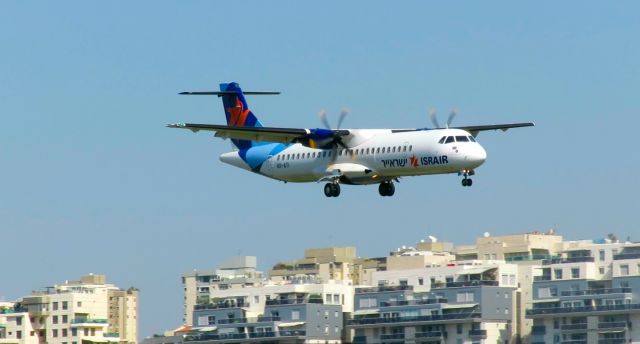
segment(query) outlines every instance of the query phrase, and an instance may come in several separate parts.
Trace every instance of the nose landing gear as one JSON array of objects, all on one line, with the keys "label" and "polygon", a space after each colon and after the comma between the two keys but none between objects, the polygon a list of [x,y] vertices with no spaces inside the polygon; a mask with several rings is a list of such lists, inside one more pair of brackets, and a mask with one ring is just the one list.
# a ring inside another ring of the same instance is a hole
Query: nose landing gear
[{"label": "nose landing gear", "polygon": [[324,193],[326,197],[338,197],[340,194],[340,185],[337,183],[326,183],[324,187]]},{"label": "nose landing gear", "polygon": [[467,178],[470,176],[474,175],[476,173],[472,170],[464,170],[459,174],[463,175],[463,179],[462,179],[461,183],[463,187],[468,187],[472,186],[473,182],[471,178]]},{"label": "nose landing gear", "polygon": [[379,194],[382,196],[393,196],[395,192],[395,187],[392,181],[384,181],[379,184]]}]

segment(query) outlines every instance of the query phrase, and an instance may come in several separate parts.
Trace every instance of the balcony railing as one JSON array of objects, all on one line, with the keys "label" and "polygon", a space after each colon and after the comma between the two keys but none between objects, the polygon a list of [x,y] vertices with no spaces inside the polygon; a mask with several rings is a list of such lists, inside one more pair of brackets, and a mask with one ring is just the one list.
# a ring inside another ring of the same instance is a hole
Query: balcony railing
[{"label": "balcony railing", "polygon": [[367,288],[360,288],[356,289],[356,294],[364,293],[385,292],[394,291],[398,291],[413,290],[413,286],[407,285],[399,285],[397,286],[383,286]]},{"label": "balcony railing", "polygon": [[374,318],[361,318],[348,320],[348,325],[355,326],[360,325],[383,324],[389,323],[412,322],[435,321],[441,321],[474,318],[480,317],[481,314],[477,312],[472,312],[468,313],[460,313],[443,315],[419,316],[393,317],[386,318],[382,317]]},{"label": "balcony railing", "polygon": [[380,337],[381,340],[404,340],[405,336],[405,334],[403,333],[394,333],[390,334],[381,334]]},{"label": "balcony railing", "polygon": [[252,332],[248,333],[250,339],[251,338],[268,338],[275,337],[275,332],[270,331],[266,331],[264,332]]},{"label": "balcony railing", "polygon": [[617,311],[636,310],[640,309],[640,304],[623,304],[619,305],[609,305],[593,306],[571,307],[564,307],[542,308],[530,309],[526,310],[526,315],[529,316],[551,314],[576,313],[588,312],[611,311]]},{"label": "balcony railing", "polygon": [[550,281],[551,279],[551,275],[542,275],[540,276],[534,276],[534,282],[537,281]]},{"label": "balcony railing", "polygon": [[415,334],[415,338],[447,338],[447,332],[445,331],[428,331],[426,332],[416,332]]},{"label": "balcony railing", "polygon": [[487,330],[481,329],[473,329],[468,332],[469,337],[482,337],[484,340],[487,336]]},{"label": "balcony railing", "polygon": [[557,258],[553,259],[543,260],[543,265],[559,264],[568,263],[590,262],[594,262],[595,258],[591,256],[584,256],[580,257],[575,257]]},{"label": "balcony railing", "polygon": [[546,326],[542,325],[533,325],[531,329],[531,333],[534,335],[542,335],[546,334]]},{"label": "balcony railing", "polygon": [[599,339],[598,341],[598,344],[622,344],[627,343],[627,340],[624,338],[607,338],[603,339]]},{"label": "balcony railing", "polygon": [[561,325],[561,330],[564,331],[587,330],[587,323],[577,323],[575,324],[569,324]]},{"label": "balcony railing", "polygon": [[640,258],[640,252],[634,252],[632,253],[622,253],[614,255],[613,258],[615,260],[620,260],[635,259]]},{"label": "balcony railing", "polygon": [[219,324],[230,324],[245,323],[249,322],[247,318],[231,318],[229,319],[221,319],[216,322]]},{"label": "balcony railing", "polygon": [[584,290],[564,291],[560,292],[561,296],[573,296],[596,295],[614,294],[619,293],[630,293],[632,292],[631,288],[612,288],[598,289]]},{"label": "balcony railing", "polygon": [[627,326],[627,322],[623,322],[617,321],[619,322],[600,322],[598,325],[598,329],[601,330],[605,330],[617,328],[626,328]]},{"label": "balcony railing", "polygon": [[573,340],[567,340],[561,341],[561,344],[588,344],[587,340],[583,339],[575,339]]},{"label": "balcony railing", "polygon": [[103,337],[114,338],[118,338],[120,336],[119,333],[113,332],[107,332],[109,333],[105,333],[104,332]]},{"label": "balcony railing", "polygon": [[280,305],[301,304],[305,304],[309,303],[318,304],[323,304],[323,299],[319,298],[309,298],[307,299],[277,299],[267,300],[265,304],[268,305]]},{"label": "balcony railing", "polygon": [[436,299],[424,299],[408,300],[394,301],[380,302],[380,306],[383,307],[404,306],[409,305],[420,305],[429,304],[448,303],[448,299],[443,298],[440,298]]},{"label": "balcony railing", "polygon": [[107,324],[109,320],[105,319],[100,319],[82,318],[75,318],[71,320],[71,324]]},{"label": "balcony railing", "polygon": [[450,288],[461,287],[484,286],[498,286],[500,282],[493,280],[472,280],[468,281],[448,282],[447,283],[431,285],[433,289]]},{"label": "balcony railing", "polygon": [[306,335],[306,331],[304,330],[281,330],[279,331],[280,337],[289,337],[304,336]]},{"label": "balcony railing", "polygon": [[353,339],[353,344],[366,344],[367,342],[367,337],[363,335],[364,336],[354,336]]},{"label": "balcony railing", "polygon": [[512,256],[506,257],[503,259],[507,262],[527,261],[538,260],[548,260],[557,259],[561,258],[559,256],[555,256],[544,254],[536,254],[532,255],[528,255]]},{"label": "balcony railing", "polygon": [[197,310],[208,310],[216,309],[239,308],[247,308],[251,305],[249,303],[241,302],[222,302],[218,303],[200,304],[195,305],[194,309]]}]

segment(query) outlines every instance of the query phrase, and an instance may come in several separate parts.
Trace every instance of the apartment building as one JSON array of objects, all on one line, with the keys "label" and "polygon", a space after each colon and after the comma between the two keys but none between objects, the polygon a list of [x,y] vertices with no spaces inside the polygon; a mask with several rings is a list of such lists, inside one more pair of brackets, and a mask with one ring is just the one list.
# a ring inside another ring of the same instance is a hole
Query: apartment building
[{"label": "apartment building", "polygon": [[569,343],[573,344],[592,343],[626,343],[637,342],[640,337],[640,244],[611,242],[594,243],[587,241],[566,243],[568,247],[559,258],[546,260],[533,284],[534,299],[526,313],[528,318],[533,319],[532,333],[529,343]]},{"label": "apartment building", "polygon": [[[0,315],[0,327],[4,327],[2,343],[9,343],[8,340],[15,340],[11,343],[31,344],[36,343],[65,344],[76,344],[88,342],[101,343],[137,343],[137,292],[129,294],[129,300],[121,307],[114,309],[109,307],[111,301],[117,297],[114,293],[121,290],[113,285],[107,283],[104,275],[95,275],[91,274],[83,277],[78,281],[66,281],[62,284],[52,286],[40,291],[34,292],[15,303],[12,309],[3,311]],[[111,332],[116,328],[125,331],[124,336],[117,332]]]},{"label": "apartment building", "polygon": [[353,319],[347,320],[347,328],[354,331],[354,343],[500,343],[511,342],[516,336],[513,326],[516,314],[517,266],[498,261],[488,262],[477,261],[449,261],[444,264],[432,263],[427,267],[403,270],[381,271],[374,273],[374,278],[377,283],[376,287],[361,287],[356,289]]},{"label": "apartment building", "polygon": [[196,305],[193,317],[195,322],[192,332],[185,338],[185,342],[194,342],[229,343],[233,342],[322,343],[341,343],[345,335],[343,327],[343,314],[353,312],[353,287],[348,281],[323,281],[319,279],[305,278],[277,282],[267,281],[261,285],[243,288],[219,290],[211,294],[210,302]]},{"label": "apartment building", "polygon": [[196,304],[203,303],[208,303],[212,294],[229,289],[239,289],[252,286],[261,285],[263,281],[263,273],[257,270],[257,258],[254,256],[236,256],[228,259],[213,270],[195,270],[191,272],[183,274],[182,281],[184,292],[183,321],[184,325],[193,325],[193,314]]},{"label": "apartment building", "polygon": [[358,276],[356,272],[358,269],[354,267],[354,262],[357,262],[356,247],[332,247],[328,248],[321,248],[305,249],[303,258],[290,261],[277,262],[268,273],[270,280],[277,282],[292,279],[296,279],[308,277],[318,278],[326,281],[331,280],[350,280],[358,283]]}]

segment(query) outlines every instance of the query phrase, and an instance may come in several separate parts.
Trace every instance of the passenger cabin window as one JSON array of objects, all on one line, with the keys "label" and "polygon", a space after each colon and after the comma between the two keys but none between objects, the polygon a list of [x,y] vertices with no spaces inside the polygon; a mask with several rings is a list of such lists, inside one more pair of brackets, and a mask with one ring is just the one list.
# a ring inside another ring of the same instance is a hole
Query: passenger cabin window
[{"label": "passenger cabin window", "polygon": [[445,141],[447,137],[445,136],[443,136],[438,142],[438,143],[443,144]]},{"label": "passenger cabin window", "polygon": [[459,142],[467,142],[469,141],[467,136],[456,136],[456,141]]},{"label": "passenger cabin window", "polygon": [[453,136],[449,136],[449,138],[448,136],[445,142],[445,143],[449,144],[448,143],[456,142],[455,141]]},{"label": "passenger cabin window", "polygon": [[412,149],[412,145],[409,146],[409,150],[411,153]]},{"label": "passenger cabin window", "polygon": [[379,154],[380,152],[380,148],[378,148],[380,147],[376,148],[376,154]]}]

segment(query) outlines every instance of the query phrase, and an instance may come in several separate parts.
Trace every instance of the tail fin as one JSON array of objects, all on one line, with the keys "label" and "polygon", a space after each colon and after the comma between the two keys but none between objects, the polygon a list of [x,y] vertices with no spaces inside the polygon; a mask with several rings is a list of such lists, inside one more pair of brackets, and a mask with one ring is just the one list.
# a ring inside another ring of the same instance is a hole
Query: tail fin
[{"label": "tail fin", "polygon": [[[227,122],[227,125],[235,127],[263,127],[261,123],[249,108],[243,93],[239,86],[235,81],[230,83],[224,83],[220,84],[220,90]],[[248,140],[241,140],[233,139],[232,142],[238,149],[246,149],[255,145],[255,142]]]}]

